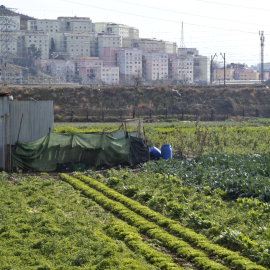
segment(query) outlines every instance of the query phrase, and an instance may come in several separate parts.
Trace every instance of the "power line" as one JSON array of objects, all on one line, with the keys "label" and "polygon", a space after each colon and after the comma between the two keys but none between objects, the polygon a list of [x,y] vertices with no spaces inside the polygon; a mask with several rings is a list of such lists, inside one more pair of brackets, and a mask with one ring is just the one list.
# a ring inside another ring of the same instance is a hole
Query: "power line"
[{"label": "power line", "polygon": [[261,24],[250,22],[237,21],[228,19],[225,19],[213,17],[201,15],[184,12],[180,12],[178,11],[165,9],[156,7],[150,6],[134,3],[130,3],[125,1],[119,0],[111,0],[114,1],[124,3],[130,5],[134,5],[143,7],[153,9],[159,10],[165,12],[163,11],[174,13],[187,15],[192,16],[200,17],[209,19],[220,20],[230,22],[239,23],[255,25],[266,26],[270,26],[270,25]]},{"label": "power line", "polygon": [[[124,12],[117,10],[110,9],[106,8],[102,8],[97,6],[81,3],[69,0],[60,0],[62,1],[71,3],[79,5],[88,6],[94,8],[110,11],[118,13],[140,17],[145,18],[154,19],[156,20],[169,22],[176,23],[182,23],[178,21],[176,21],[165,19],[161,19],[159,18],[142,15],[134,14],[135,13]],[[239,32],[251,34],[257,34],[257,32],[246,31],[242,30],[233,29],[223,28],[218,27],[201,25],[189,23],[184,23],[187,25],[201,27],[214,29],[221,30],[236,32]]]},{"label": "power line", "polygon": [[255,7],[244,6],[231,4],[227,4],[223,2],[223,3],[211,1],[205,0],[194,0],[200,2],[204,2],[213,4],[222,5],[235,7],[239,8],[243,8],[250,9],[254,10],[254,9],[262,11],[270,11],[270,9],[261,8]]}]

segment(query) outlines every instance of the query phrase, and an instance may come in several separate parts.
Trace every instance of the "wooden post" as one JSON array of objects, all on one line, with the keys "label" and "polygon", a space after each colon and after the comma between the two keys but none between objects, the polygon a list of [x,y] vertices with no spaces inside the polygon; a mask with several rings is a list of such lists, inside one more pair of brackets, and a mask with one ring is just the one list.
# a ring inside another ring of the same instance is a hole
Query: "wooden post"
[{"label": "wooden post", "polygon": [[102,119],[104,122],[104,111],[102,111]]},{"label": "wooden post", "polygon": [[74,114],[73,110],[71,110],[71,122],[73,122],[73,118]]},{"label": "wooden post", "polygon": [[214,121],[214,110],[212,108],[211,113],[211,121]]},{"label": "wooden post", "polygon": [[133,120],[135,117],[135,109],[133,109]]},{"label": "wooden post", "polygon": [[166,109],[166,119],[168,114],[167,106]]},{"label": "wooden post", "polygon": [[180,120],[184,121],[184,110],[182,108],[182,119]]},{"label": "wooden post", "polygon": [[196,109],[196,121],[198,121],[199,117],[199,111],[200,110]]},{"label": "wooden post", "polygon": [[89,113],[88,109],[87,107],[86,114],[86,118],[88,122]]}]

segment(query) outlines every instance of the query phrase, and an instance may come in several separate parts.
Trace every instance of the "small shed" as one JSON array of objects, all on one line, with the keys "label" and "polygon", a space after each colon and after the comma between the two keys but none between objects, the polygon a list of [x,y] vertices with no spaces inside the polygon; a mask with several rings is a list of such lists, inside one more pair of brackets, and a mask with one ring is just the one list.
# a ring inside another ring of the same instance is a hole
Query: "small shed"
[{"label": "small shed", "polygon": [[11,167],[11,160],[9,159],[12,144],[13,146],[18,139],[18,135],[20,142],[29,142],[34,141],[48,134],[50,128],[53,131],[54,116],[53,111],[53,101],[11,101],[9,97],[10,93],[0,93],[0,171]]}]

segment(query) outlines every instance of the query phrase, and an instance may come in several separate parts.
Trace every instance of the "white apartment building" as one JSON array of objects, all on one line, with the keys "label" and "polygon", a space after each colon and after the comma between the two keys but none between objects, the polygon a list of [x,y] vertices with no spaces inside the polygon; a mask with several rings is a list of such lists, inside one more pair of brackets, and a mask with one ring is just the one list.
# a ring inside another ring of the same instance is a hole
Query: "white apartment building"
[{"label": "white apartment building", "polygon": [[101,70],[101,80],[107,83],[108,84],[118,84],[119,82],[119,67],[102,67]]},{"label": "white apartment building", "polygon": [[47,71],[51,73],[51,76],[56,78],[59,80],[59,84],[60,83],[64,81],[69,81],[72,79],[75,74],[75,62],[73,61],[55,60],[51,60],[53,61],[49,61],[46,63],[47,69]]},{"label": "white apartment building", "polygon": [[178,51],[178,47],[176,42],[174,42],[173,45],[173,53],[177,53]]},{"label": "white apartment building", "polygon": [[88,17],[79,17],[76,16],[72,17],[58,17],[57,20],[59,21],[60,25],[60,31],[77,32],[93,32],[93,27],[91,19]]},{"label": "white apartment building", "polygon": [[179,56],[173,55],[174,56],[169,56],[169,78],[173,80],[175,79],[181,81],[181,83],[186,84],[193,84],[194,82],[194,70],[193,55],[189,55],[187,54],[183,56]]},{"label": "white apartment building", "polygon": [[42,31],[46,31],[50,33],[54,33],[59,31],[74,32],[92,32],[92,21],[87,17],[78,17],[74,16],[76,17],[58,17],[56,20],[46,19],[28,20],[27,25],[28,30],[31,31],[36,31],[34,30]]},{"label": "white apartment building", "polygon": [[40,59],[49,59],[49,48],[50,44],[49,39],[49,35],[47,32],[41,31],[21,31],[17,33],[18,54],[23,57],[27,51],[27,50],[31,45],[35,45],[36,49],[41,49],[41,55]]},{"label": "white apartment building", "polygon": [[124,50],[117,50],[115,51],[117,56],[117,66],[119,67],[120,79],[124,82],[129,82],[131,77],[133,74],[137,74],[138,72],[142,73],[142,51],[140,50],[122,49]]},{"label": "white apartment building", "polygon": [[129,37],[134,39],[138,39],[139,37],[139,29],[135,27],[129,27]]},{"label": "white apartment building", "polygon": [[27,23],[27,29],[30,31],[45,31],[49,33],[54,33],[60,31],[60,24],[59,20],[40,19],[39,19],[37,20],[28,20]]},{"label": "white apartment building", "polygon": [[143,76],[146,80],[150,81],[155,80],[168,79],[168,54],[166,53],[153,53],[149,52],[151,53],[143,53]]},{"label": "white apartment building", "polygon": [[[269,63],[264,63],[264,71],[266,72],[270,72],[270,63],[268,62]],[[261,72],[261,63],[257,64],[257,71],[260,72]]]},{"label": "white apartment building", "polygon": [[90,78],[86,78],[83,80],[85,84],[90,83],[101,84],[99,83],[103,82],[107,84],[118,84],[119,82],[119,68],[117,67],[107,67],[99,66],[95,66],[91,68],[91,73]]},{"label": "white apartment building", "polygon": [[75,60],[76,58],[81,56],[90,57],[91,54],[90,49],[90,37],[91,37],[90,33],[69,33],[61,32],[56,34],[55,40],[56,52],[61,52],[66,53],[66,58],[70,60]]},{"label": "white apartment building", "polygon": [[4,17],[6,16],[0,16],[0,21],[1,29],[8,31],[19,31],[20,29],[20,16],[10,16]]},{"label": "white apartment building", "polygon": [[194,82],[200,84],[206,84],[206,85],[210,84],[210,58],[205,56],[197,55],[195,55],[194,58]]},{"label": "white apartment building", "polygon": [[160,50],[164,52],[165,53],[174,53],[174,44],[175,43],[161,40],[158,40],[158,50]]},{"label": "white apartment building", "polygon": [[115,34],[119,35],[123,38],[129,38],[127,37],[134,38],[139,38],[139,29],[135,27],[131,27],[123,24],[119,24],[106,22],[99,22],[95,23],[95,31],[99,33],[103,33],[101,32]]},{"label": "white apartment building", "polygon": [[18,44],[17,39],[18,35],[17,33],[19,32],[15,32],[11,31],[13,32],[8,32],[5,38],[7,39],[4,39],[4,37],[2,43],[0,40],[0,50],[2,50],[2,45],[3,47],[3,48],[7,48],[8,52],[9,55],[15,57],[18,53]]},{"label": "white apartment building", "polygon": [[98,41],[98,57],[103,60],[104,52],[104,50],[103,49],[107,47],[122,47],[122,40],[120,35],[111,34],[105,33],[98,33],[97,39]]},{"label": "white apartment building", "polygon": [[98,57],[98,34],[95,32],[91,32],[89,33],[90,35],[90,53],[91,57]]},{"label": "white apartment building", "polygon": [[6,56],[9,55],[10,57],[14,57],[18,54],[17,33],[19,32],[20,28],[20,16],[9,16],[11,17],[0,16],[0,27],[5,31],[7,31],[0,42],[0,50],[5,49],[3,50],[7,49],[8,53],[4,55]]},{"label": "white apartment building", "polygon": [[161,50],[163,51],[174,52],[173,43],[164,41],[160,41],[155,39],[143,38],[122,38],[122,47],[127,47],[136,48],[143,51],[157,51]]}]

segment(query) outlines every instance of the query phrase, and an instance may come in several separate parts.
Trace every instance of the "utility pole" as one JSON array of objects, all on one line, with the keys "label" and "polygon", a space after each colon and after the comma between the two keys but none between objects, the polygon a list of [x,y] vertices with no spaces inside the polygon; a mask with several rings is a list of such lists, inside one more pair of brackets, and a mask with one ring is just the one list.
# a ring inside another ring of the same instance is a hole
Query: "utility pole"
[{"label": "utility pole", "polygon": [[259,31],[259,33],[261,44],[261,84],[263,84],[264,80],[264,42],[265,40],[264,35],[264,31]]},{"label": "utility pole", "polygon": [[225,56],[225,52],[224,55],[221,53],[220,54],[224,60],[224,87],[226,83],[225,83],[226,81],[225,72],[226,74],[225,69],[225,62],[226,64]]},{"label": "utility pole", "polygon": [[217,58],[217,56],[216,52],[214,56],[211,55],[211,68],[210,66],[211,70],[210,69],[211,81],[210,79],[211,82],[211,86],[213,82],[213,61],[216,56]]}]

